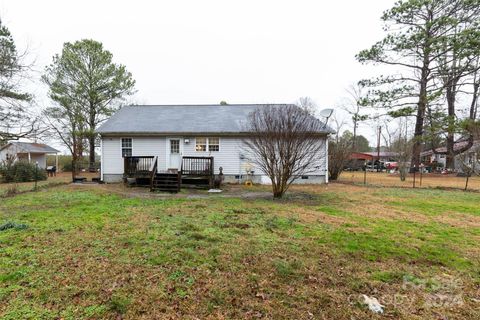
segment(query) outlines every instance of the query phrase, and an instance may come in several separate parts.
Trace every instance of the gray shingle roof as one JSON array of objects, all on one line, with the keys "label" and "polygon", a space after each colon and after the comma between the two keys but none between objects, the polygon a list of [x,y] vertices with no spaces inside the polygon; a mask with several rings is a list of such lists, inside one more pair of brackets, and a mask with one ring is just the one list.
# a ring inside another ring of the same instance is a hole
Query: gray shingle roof
[{"label": "gray shingle roof", "polygon": [[20,150],[23,152],[28,153],[56,153],[61,152],[47,145],[39,143],[32,143],[16,141],[13,141],[2,147],[1,149],[3,149],[11,145],[15,146]]},{"label": "gray shingle roof", "polygon": [[[162,134],[181,133],[185,134],[194,133],[202,133],[231,134],[245,132],[244,127],[250,113],[264,105],[244,104],[246,105],[160,105],[138,106],[125,106],[117,112],[96,131],[102,134],[125,134],[129,133],[136,134]],[[325,133],[333,131],[328,127],[325,127]],[[285,105],[274,105],[277,106],[287,106]]]}]

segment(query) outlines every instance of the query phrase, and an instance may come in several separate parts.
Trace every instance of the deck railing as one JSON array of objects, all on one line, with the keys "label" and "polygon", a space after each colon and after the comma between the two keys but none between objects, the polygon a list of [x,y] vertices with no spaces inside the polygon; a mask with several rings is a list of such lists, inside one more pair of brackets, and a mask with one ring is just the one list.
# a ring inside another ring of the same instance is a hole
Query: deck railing
[{"label": "deck railing", "polygon": [[144,174],[146,175],[150,173],[156,157],[152,156],[132,156],[130,157],[124,157],[124,175],[127,177],[133,177],[140,174]]},{"label": "deck railing", "polygon": [[181,169],[182,175],[210,176],[214,174],[214,157],[198,157],[184,156],[182,159],[182,167]]},{"label": "deck railing", "polygon": [[154,189],[154,182],[155,176],[157,172],[158,164],[158,158],[156,155],[153,160],[149,169],[150,171],[150,191],[153,191]]}]

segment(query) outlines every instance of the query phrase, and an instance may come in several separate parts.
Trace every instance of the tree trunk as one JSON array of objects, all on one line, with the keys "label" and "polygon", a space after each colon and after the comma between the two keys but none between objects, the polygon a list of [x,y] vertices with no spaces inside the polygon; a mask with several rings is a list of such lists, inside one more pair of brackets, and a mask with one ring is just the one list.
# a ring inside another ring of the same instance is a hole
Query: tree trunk
[{"label": "tree trunk", "polygon": [[[77,158],[76,156],[77,150],[76,143],[74,142],[73,146],[72,159],[72,182],[74,182],[76,175]],[[75,139],[74,137],[73,141],[75,141]]]},{"label": "tree trunk", "polygon": [[478,97],[480,86],[480,81],[474,83],[474,88],[473,92],[472,101],[470,109],[470,119],[475,120],[476,120],[477,114],[477,105]]},{"label": "tree trunk", "polygon": [[329,180],[334,181],[336,181],[338,178],[338,173],[335,169],[335,171],[330,173]]},{"label": "tree trunk", "polygon": [[403,183],[406,179],[407,171],[407,168],[403,167],[402,166],[399,170],[400,175],[400,179]]},{"label": "tree trunk", "polygon": [[357,133],[357,118],[357,114],[354,115],[353,135],[352,150],[353,152],[357,151],[356,148],[356,143],[357,137],[356,139]]},{"label": "tree trunk", "polygon": [[415,129],[414,136],[414,142],[412,150],[412,157],[411,166],[419,167],[420,163],[420,154],[422,150],[422,141],[424,129],[424,120],[427,104],[427,88],[429,72],[429,65],[428,56],[429,55],[425,54],[424,59],[421,76],[420,92],[419,97],[416,119]]},{"label": "tree trunk", "polygon": [[283,197],[283,192],[281,191],[276,191],[273,193],[273,197],[276,199],[279,199]]},{"label": "tree trunk", "polygon": [[90,113],[88,122],[89,128],[88,140],[89,142],[89,169],[90,173],[95,171],[95,136],[96,120],[95,122],[96,116],[96,110],[95,105],[93,101],[90,101],[90,106],[89,113]]},{"label": "tree trunk", "polygon": [[455,157],[454,144],[455,144],[454,137],[453,133],[449,132],[447,137],[446,144],[447,151],[446,156],[446,169],[449,169],[453,171],[455,168]]},{"label": "tree trunk", "polygon": [[93,135],[88,138],[89,142],[89,170],[90,172],[94,172],[96,168],[95,167],[95,136]]},{"label": "tree trunk", "polygon": [[[279,180],[276,181],[272,179],[272,185],[273,197],[276,199],[282,198],[284,191]],[[277,179],[279,179],[278,176]]]},{"label": "tree trunk", "polygon": [[414,136],[414,142],[412,150],[412,155],[411,166],[416,166],[417,168],[420,164],[420,154],[422,150],[422,140],[423,134],[424,118],[426,105],[425,101],[418,102],[418,108],[417,112],[415,129]]},{"label": "tree trunk", "polygon": [[455,140],[454,136],[455,130],[455,108],[456,90],[456,86],[457,82],[451,75],[448,82],[446,90],[447,105],[448,111],[448,120],[447,133],[446,146],[447,150],[446,155],[446,169],[455,170],[455,152],[454,148]]}]

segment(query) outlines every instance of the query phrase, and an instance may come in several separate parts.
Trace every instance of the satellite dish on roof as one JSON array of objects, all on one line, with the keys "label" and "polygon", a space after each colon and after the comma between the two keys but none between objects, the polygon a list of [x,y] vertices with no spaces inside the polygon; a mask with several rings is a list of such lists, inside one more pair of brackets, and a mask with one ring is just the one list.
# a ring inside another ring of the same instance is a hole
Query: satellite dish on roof
[{"label": "satellite dish on roof", "polygon": [[327,119],[333,114],[334,110],[332,109],[324,109],[320,111],[320,116],[324,118],[328,118]]}]

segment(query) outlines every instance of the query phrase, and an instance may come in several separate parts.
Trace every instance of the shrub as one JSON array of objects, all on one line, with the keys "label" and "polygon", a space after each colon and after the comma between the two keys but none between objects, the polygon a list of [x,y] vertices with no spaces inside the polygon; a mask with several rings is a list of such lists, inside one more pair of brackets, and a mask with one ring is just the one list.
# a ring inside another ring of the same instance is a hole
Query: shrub
[{"label": "shrub", "polygon": [[65,162],[62,167],[62,171],[65,172],[71,172],[72,170],[72,163],[70,162]]},{"label": "shrub", "polygon": [[0,166],[0,174],[2,177],[2,181],[7,183],[12,182],[25,182],[37,180],[46,180],[47,178],[46,172],[41,168],[36,168],[35,164],[30,163],[23,161],[19,161],[12,163],[7,163]]},{"label": "shrub", "polygon": [[[57,169],[58,171],[67,172],[71,172],[72,170],[72,156],[70,155],[59,155],[58,158],[58,165]],[[86,170],[88,170],[89,166],[89,163],[88,158],[84,157],[78,160],[77,161],[77,171]],[[55,165],[56,161],[55,156],[51,155],[50,155],[48,156],[47,157],[47,165]],[[100,167],[100,159],[98,155],[96,158],[95,164],[95,168],[99,169]]]}]

